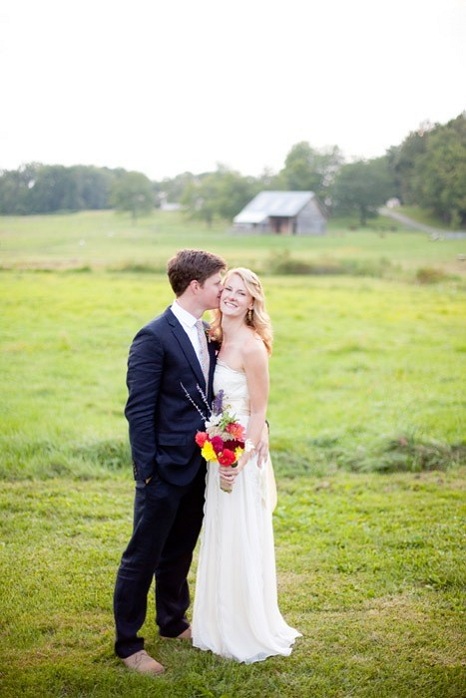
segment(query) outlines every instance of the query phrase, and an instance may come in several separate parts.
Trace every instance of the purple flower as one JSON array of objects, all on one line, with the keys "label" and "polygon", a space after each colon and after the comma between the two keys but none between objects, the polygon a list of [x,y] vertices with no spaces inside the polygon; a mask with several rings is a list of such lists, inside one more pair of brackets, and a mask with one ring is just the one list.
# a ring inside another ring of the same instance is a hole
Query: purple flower
[{"label": "purple flower", "polygon": [[212,403],[212,410],[213,414],[220,414],[222,413],[223,405],[223,399],[224,391],[220,390],[213,400]]}]

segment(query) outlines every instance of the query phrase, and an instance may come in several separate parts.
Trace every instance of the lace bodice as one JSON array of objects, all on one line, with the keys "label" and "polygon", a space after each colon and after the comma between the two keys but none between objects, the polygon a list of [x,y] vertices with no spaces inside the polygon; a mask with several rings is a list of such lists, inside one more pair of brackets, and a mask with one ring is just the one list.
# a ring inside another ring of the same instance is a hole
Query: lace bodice
[{"label": "lace bodice", "polygon": [[250,415],[250,402],[246,376],[244,372],[235,370],[231,368],[225,363],[218,359],[216,366],[214,377],[214,394],[216,395],[220,390],[224,390],[224,404],[230,406],[232,412],[237,415]]}]

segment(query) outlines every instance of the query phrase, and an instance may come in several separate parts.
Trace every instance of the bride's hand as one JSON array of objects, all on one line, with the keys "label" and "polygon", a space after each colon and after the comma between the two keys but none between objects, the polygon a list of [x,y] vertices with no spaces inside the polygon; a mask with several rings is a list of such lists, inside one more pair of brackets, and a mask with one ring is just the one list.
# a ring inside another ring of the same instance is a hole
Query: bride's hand
[{"label": "bride's hand", "polygon": [[223,466],[219,463],[219,472],[222,478],[233,485],[236,478],[245,466],[249,458],[249,454],[243,454],[238,461],[237,465],[233,466]]},{"label": "bride's hand", "polygon": [[261,438],[257,445],[255,450],[257,457],[257,465],[260,469],[267,461],[269,456],[269,432],[267,424],[265,424],[261,434]]},{"label": "bride's hand", "polygon": [[236,466],[223,466],[219,463],[219,473],[221,478],[232,485],[234,484],[235,479],[239,473],[244,468],[244,464],[241,466],[239,461]]},{"label": "bride's hand", "polygon": [[246,464],[249,459],[249,454],[244,454],[239,458],[238,462],[236,466],[231,468],[233,477],[234,480],[238,475],[244,468]]}]

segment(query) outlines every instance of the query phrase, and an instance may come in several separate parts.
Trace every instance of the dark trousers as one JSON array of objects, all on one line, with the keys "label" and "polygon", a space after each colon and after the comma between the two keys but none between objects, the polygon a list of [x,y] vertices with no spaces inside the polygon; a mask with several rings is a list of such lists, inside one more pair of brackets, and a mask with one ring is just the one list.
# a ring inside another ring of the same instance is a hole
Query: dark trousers
[{"label": "dark trousers", "polygon": [[144,648],[144,639],[137,634],[145,621],[147,609],[147,598],[152,580],[155,574],[156,623],[162,636],[176,637],[190,625],[185,616],[190,600],[187,578],[194,550],[202,524],[205,486],[205,467],[201,467],[193,482],[184,486],[176,486],[162,480],[156,475],[147,485],[141,482],[136,483],[134,514],[134,526],[131,539],[122,557],[117,577],[114,595],[114,611],[116,627],[115,651],[119,657],[124,658]]}]

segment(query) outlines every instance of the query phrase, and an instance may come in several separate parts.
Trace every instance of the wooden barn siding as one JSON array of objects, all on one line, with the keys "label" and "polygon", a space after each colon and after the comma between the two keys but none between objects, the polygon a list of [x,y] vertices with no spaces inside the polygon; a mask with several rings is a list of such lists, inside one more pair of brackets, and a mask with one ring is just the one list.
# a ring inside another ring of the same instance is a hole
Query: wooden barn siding
[{"label": "wooden barn siding", "polygon": [[297,217],[296,233],[297,235],[310,234],[325,234],[326,228],[326,220],[321,211],[316,201],[313,198],[300,212]]}]

